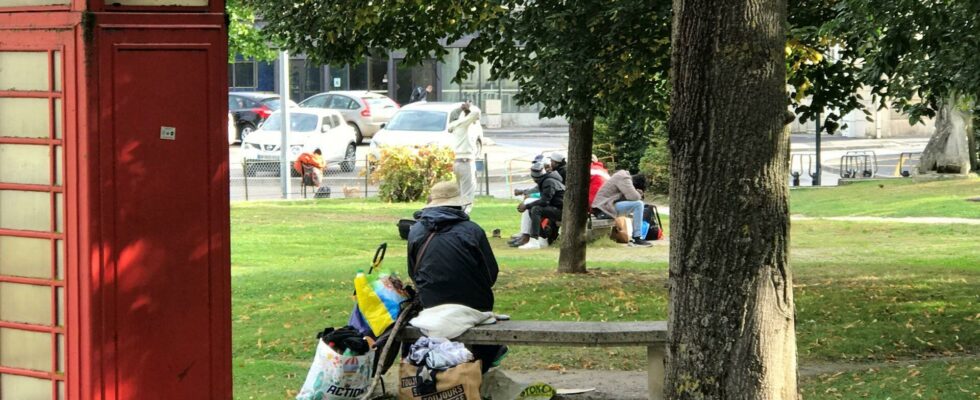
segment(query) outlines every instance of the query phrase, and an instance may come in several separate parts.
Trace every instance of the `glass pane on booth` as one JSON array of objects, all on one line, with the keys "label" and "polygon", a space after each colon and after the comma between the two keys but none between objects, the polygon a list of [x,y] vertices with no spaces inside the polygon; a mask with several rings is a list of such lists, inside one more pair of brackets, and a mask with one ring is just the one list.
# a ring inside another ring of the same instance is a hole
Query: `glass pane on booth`
[{"label": "glass pane on booth", "polygon": [[[52,287],[3,282],[0,282],[0,320],[10,322],[25,323],[39,325],[51,325],[51,291]],[[0,352],[5,353],[10,349],[0,348]]]},{"label": "glass pane on booth", "polygon": [[58,359],[58,363],[57,367],[56,372],[62,373],[65,372],[65,355],[66,351],[65,342],[65,336],[59,333],[57,336],[58,349],[57,347]]},{"label": "glass pane on booth", "polygon": [[[50,371],[52,367],[52,341],[51,334],[4,328],[0,328],[0,366],[43,371]],[[48,380],[49,392],[51,384]],[[19,399],[21,397],[8,397]],[[8,399],[5,395],[2,399]]]},{"label": "glass pane on booth", "polygon": [[[0,51],[0,91],[49,91],[48,69],[47,52],[22,52]],[[4,5],[4,0],[0,0],[0,7]]]},{"label": "glass pane on booth", "polygon": [[64,232],[64,212],[63,214],[64,206],[64,195],[61,193],[55,193],[56,205],[55,213],[56,215],[56,232]]},{"label": "glass pane on booth", "polygon": [[42,145],[7,144],[0,144],[0,183],[12,183],[50,185],[50,147]]},{"label": "glass pane on booth", "polygon": [[61,139],[63,134],[63,110],[62,101],[59,97],[54,100],[54,129],[55,127],[54,138],[57,139]]},{"label": "glass pane on booth", "polygon": [[65,254],[64,242],[63,240],[57,240],[56,243],[56,273],[55,280],[65,280],[64,261]]},{"label": "glass pane on booth", "polygon": [[49,279],[51,274],[51,240],[43,239],[0,236],[0,275],[33,278]]},{"label": "glass pane on booth", "polygon": [[48,380],[40,379],[29,377],[3,374],[5,375],[0,375],[0,399],[37,400],[50,400],[52,397],[52,383]]},{"label": "glass pane on booth", "polygon": [[42,231],[51,231],[51,209],[50,192],[35,192],[8,190],[0,190],[0,228],[7,229]]},{"label": "glass pane on booth", "polygon": [[53,54],[53,67],[52,69],[54,86],[53,91],[58,92],[62,92],[62,67],[61,52],[55,51]]},{"label": "glass pane on booth", "polygon": [[45,138],[49,137],[49,104],[48,99],[40,98],[0,98],[0,137]]},{"label": "glass pane on booth", "polygon": [[63,161],[63,155],[62,146],[55,146],[55,158],[54,162],[55,174],[55,179],[54,186],[61,186],[63,178],[63,171],[62,167]]}]

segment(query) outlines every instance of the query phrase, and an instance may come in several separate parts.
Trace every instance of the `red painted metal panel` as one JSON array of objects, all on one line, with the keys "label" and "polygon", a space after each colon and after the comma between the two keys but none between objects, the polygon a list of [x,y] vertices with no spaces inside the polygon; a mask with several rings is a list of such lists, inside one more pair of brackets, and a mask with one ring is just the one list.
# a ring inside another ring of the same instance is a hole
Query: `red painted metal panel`
[{"label": "red painted metal panel", "polygon": [[[112,62],[114,103],[113,127],[114,235],[111,245],[115,253],[115,283],[111,284],[116,328],[116,368],[119,373],[119,398],[141,398],[151,394],[167,393],[168,397],[193,398],[206,390],[211,370],[209,341],[199,339],[210,337],[209,276],[211,271],[209,260],[208,157],[206,99],[200,92],[208,83],[207,48],[163,49],[148,46],[144,48],[116,48]],[[160,139],[163,127],[174,128],[175,140]]]},{"label": "red painted metal panel", "polygon": [[[216,133],[226,122],[226,57],[224,29],[218,20],[190,16],[167,18],[145,14],[98,14],[99,140],[101,187],[101,269],[97,294],[102,332],[93,344],[105,383],[100,399],[169,398],[194,399],[231,399],[230,352],[230,272],[228,244],[227,146]],[[161,140],[161,127],[175,127],[175,140]]]}]

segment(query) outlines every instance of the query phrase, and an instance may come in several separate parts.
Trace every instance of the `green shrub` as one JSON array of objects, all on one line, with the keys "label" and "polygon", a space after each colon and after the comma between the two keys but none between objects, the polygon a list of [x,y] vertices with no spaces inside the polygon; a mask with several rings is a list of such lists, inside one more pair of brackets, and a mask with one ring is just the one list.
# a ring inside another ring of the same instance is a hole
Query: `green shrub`
[{"label": "green shrub", "polygon": [[596,118],[593,136],[593,149],[592,153],[605,163],[606,168],[612,171],[616,169],[618,156],[617,151],[618,149],[615,143],[616,138],[613,134],[606,118]]},{"label": "green shrub", "polygon": [[405,147],[394,147],[382,149],[381,156],[375,168],[371,173],[370,178],[373,183],[380,183],[379,196],[382,200],[389,202],[409,202],[421,200],[427,198],[431,187],[439,181],[451,180],[453,176],[453,153],[449,148],[429,146],[417,149]]},{"label": "green shrub", "polygon": [[647,192],[657,194],[668,195],[670,173],[669,169],[670,161],[670,156],[665,133],[663,136],[658,134],[647,148],[639,163],[639,172],[647,176],[648,180],[648,187]]}]

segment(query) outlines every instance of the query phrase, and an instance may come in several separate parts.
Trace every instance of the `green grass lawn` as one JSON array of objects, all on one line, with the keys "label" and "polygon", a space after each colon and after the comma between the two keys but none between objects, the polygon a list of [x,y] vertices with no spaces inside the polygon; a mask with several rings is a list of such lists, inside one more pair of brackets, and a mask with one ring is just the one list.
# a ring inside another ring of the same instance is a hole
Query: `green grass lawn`
[{"label": "green grass lawn", "polygon": [[888,363],[884,366],[870,366],[857,371],[829,373],[803,380],[803,397],[809,400],[866,398],[873,399],[910,399],[914,398],[932,400],[974,400],[980,397],[980,389],[976,382],[980,381],[980,361],[975,358],[969,359],[955,359],[934,361],[909,361]]},{"label": "green grass lawn", "polygon": [[966,201],[971,198],[980,198],[980,178],[974,176],[967,179],[946,180],[916,183],[911,179],[893,179],[851,183],[843,186],[826,188],[800,188],[792,190],[791,201],[791,213],[814,217],[859,216],[892,217],[945,217],[980,218],[980,201]]},{"label": "green grass lawn", "polygon": [[[926,358],[975,355],[980,348],[979,313],[980,251],[975,226],[864,223],[817,220],[793,222],[791,236],[791,263],[795,271],[800,363],[817,362],[878,363],[903,359],[896,367],[861,373],[856,377],[821,377],[804,380],[804,389],[815,398],[834,398],[862,379],[871,398],[902,392],[907,366]],[[383,267],[405,274],[405,242],[399,239],[395,221],[410,215],[421,204],[386,204],[375,201],[328,201],[235,203],[232,208],[233,342],[236,398],[286,399],[301,386],[315,345],[314,333],[324,327],[345,325],[351,306],[352,278],[358,269],[367,269],[377,244],[388,241],[390,248]],[[589,275],[556,275],[557,249],[529,252],[508,248],[504,241],[520,225],[513,202],[482,200],[472,215],[487,231],[500,227],[504,239],[490,239],[502,270],[495,291],[497,298],[496,309],[517,319],[620,321],[666,319],[667,247],[627,248],[603,240],[589,249]],[[646,355],[637,348],[583,349],[516,347],[506,362],[507,369],[544,368],[643,369]],[[976,379],[959,379],[977,375],[977,362],[968,360],[955,365],[959,374],[945,379],[977,393]],[[924,394],[943,396],[928,384],[948,366],[932,360],[919,367]]]}]

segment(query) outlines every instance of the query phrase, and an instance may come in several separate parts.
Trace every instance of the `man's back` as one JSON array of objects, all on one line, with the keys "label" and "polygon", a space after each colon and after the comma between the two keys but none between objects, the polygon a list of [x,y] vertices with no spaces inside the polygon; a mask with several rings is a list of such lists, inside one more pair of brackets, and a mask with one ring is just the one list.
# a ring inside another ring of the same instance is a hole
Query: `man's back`
[{"label": "man's back", "polygon": [[[425,308],[445,304],[462,304],[481,311],[492,311],[494,300],[492,287],[497,278],[498,266],[484,231],[461,210],[447,207],[424,208],[419,218],[420,222],[414,225],[409,233],[408,256],[409,274],[415,283],[420,300]],[[424,247],[424,253],[416,266],[416,260]]]}]

